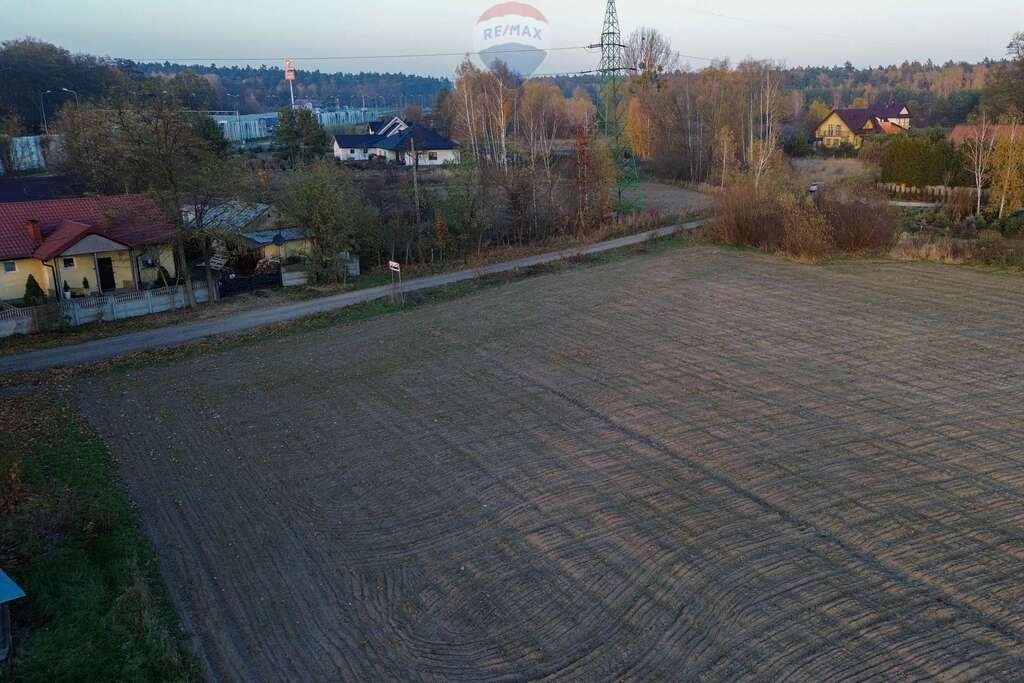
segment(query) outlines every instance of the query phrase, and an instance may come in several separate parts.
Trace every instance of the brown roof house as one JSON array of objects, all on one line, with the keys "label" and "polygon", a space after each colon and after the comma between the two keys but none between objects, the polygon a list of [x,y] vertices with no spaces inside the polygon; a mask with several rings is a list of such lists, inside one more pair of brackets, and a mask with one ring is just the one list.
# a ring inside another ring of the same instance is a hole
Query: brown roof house
[{"label": "brown roof house", "polygon": [[887,104],[863,108],[834,109],[815,130],[816,144],[831,148],[847,144],[858,149],[866,136],[874,134],[892,135],[906,132],[911,127],[911,115],[906,105],[891,102]]}]

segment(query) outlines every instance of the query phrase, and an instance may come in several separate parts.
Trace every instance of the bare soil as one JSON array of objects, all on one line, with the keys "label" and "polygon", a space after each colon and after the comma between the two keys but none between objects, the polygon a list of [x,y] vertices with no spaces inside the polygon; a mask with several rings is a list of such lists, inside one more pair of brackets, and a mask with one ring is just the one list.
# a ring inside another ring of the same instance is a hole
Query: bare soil
[{"label": "bare soil", "polygon": [[814,268],[755,253],[696,247],[532,278],[464,298],[358,323],[77,381],[78,405],[110,445],[206,673],[215,680],[723,680],[1015,679],[1024,666],[1024,319],[1019,315],[1024,279],[924,263],[846,261]]}]

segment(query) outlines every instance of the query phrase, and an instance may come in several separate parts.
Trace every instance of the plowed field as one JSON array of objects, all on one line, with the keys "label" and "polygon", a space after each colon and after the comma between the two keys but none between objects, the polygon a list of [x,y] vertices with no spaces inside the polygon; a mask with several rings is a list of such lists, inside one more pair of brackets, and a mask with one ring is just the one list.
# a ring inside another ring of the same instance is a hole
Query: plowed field
[{"label": "plowed field", "polygon": [[409,312],[82,381],[78,395],[80,408],[111,446],[209,677],[240,680],[721,680],[1015,679],[1024,666],[1024,279],[937,265],[855,262],[811,268],[768,256],[697,247],[532,278]]}]

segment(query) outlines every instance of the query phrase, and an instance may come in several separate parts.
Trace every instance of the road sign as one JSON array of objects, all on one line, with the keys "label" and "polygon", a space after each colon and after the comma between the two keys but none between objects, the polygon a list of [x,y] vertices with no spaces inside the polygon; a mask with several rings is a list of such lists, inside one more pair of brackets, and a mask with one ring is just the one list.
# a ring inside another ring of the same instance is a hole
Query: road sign
[{"label": "road sign", "polygon": [[401,273],[400,264],[397,262],[392,260],[388,262],[389,271]]},{"label": "road sign", "polygon": [[294,81],[296,76],[293,60],[289,59],[285,59],[285,81]]}]

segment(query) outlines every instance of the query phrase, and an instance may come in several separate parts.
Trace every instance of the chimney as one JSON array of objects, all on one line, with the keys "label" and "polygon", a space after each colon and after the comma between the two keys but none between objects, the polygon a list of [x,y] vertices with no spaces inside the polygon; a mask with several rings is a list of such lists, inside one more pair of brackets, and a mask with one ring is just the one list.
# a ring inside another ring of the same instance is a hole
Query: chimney
[{"label": "chimney", "polygon": [[31,240],[35,242],[41,242],[42,240],[41,230],[39,221],[35,219],[29,219],[26,226],[28,235]]}]

